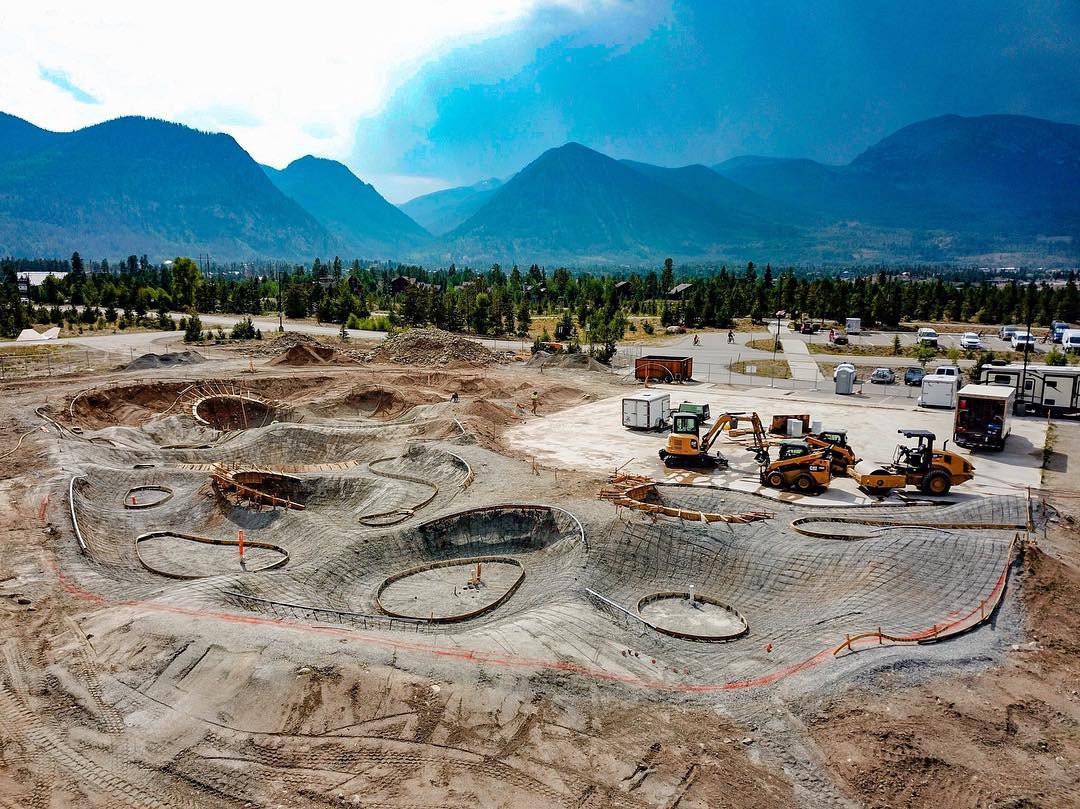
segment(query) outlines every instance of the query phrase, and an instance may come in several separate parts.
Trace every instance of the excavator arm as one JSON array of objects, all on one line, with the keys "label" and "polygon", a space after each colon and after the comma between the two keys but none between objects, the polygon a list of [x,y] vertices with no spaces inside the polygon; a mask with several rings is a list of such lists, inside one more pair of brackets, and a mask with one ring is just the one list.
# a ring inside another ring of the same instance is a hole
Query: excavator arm
[{"label": "excavator arm", "polygon": [[701,451],[707,453],[718,436],[726,429],[730,429],[738,423],[738,417],[746,414],[740,413],[724,413],[719,416],[712,426],[700,440],[700,445]]}]

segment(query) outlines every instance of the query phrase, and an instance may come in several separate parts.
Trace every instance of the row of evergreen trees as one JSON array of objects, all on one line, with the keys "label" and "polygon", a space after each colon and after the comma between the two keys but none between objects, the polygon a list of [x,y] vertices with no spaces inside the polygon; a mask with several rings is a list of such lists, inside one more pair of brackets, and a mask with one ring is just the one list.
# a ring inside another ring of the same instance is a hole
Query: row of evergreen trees
[{"label": "row of evergreen trees", "polygon": [[[374,310],[390,312],[393,321],[410,325],[432,324],[450,330],[489,334],[527,334],[535,315],[562,316],[592,342],[621,338],[631,315],[658,317],[662,324],[725,328],[737,317],[749,316],[760,322],[774,317],[777,311],[830,320],[859,317],[866,326],[896,327],[902,322],[951,320],[978,323],[1008,322],[1046,326],[1054,319],[1076,322],[1080,317],[1080,298],[1074,273],[1061,286],[1033,280],[996,284],[968,279],[957,282],[946,274],[917,280],[886,272],[850,278],[800,275],[790,268],[776,274],[770,265],[760,269],[751,263],[737,271],[722,266],[709,274],[678,272],[669,258],[660,269],[641,273],[572,273],[565,268],[512,267],[508,273],[498,263],[485,271],[453,266],[437,270],[408,266],[365,268],[357,261],[346,268],[338,257],[324,265],[318,258],[309,266],[277,266],[272,273],[257,275],[205,274],[196,262],[186,257],[158,266],[133,255],[115,265],[97,264],[90,273],[77,252],[69,262],[0,259],[0,332],[8,337],[43,317],[42,310],[51,318],[71,305],[108,313],[123,310],[140,323],[154,316],[163,323],[169,311],[258,315],[282,309],[287,318],[307,318],[360,328]],[[16,275],[33,268],[69,273],[62,279],[51,277],[29,291],[30,307],[19,300]],[[691,284],[676,295],[668,294],[683,277]]]}]

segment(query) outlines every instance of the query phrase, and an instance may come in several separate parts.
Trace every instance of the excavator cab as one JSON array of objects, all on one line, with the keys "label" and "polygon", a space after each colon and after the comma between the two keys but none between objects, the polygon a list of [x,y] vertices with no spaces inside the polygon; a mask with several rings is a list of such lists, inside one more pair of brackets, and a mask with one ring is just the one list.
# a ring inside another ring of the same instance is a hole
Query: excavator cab
[{"label": "excavator cab", "polygon": [[673,412],[671,418],[671,428],[666,448],[659,451],[659,456],[667,467],[708,466],[728,466],[728,461],[720,454],[710,454],[711,446],[722,431],[737,427],[739,413],[725,413],[718,417],[712,426],[702,437],[701,432],[701,422],[697,414],[686,412]]}]

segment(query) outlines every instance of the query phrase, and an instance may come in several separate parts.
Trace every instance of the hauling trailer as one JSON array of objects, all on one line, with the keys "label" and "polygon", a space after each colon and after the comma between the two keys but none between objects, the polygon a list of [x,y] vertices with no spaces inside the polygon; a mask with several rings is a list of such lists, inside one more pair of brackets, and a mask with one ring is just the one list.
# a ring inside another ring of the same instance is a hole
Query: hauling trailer
[{"label": "hauling trailer", "polygon": [[692,380],[693,362],[692,357],[679,357],[659,355],[646,355],[635,359],[635,377],[640,380],[654,380],[662,382],[680,382]]},{"label": "hauling trailer", "polygon": [[1003,365],[986,365],[981,370],[977,382],[986,385],[1011,387],[1015,392],[1014,412],[1026,414],[1080,417],[1080,366],[1053,366],[1029,363],[1025,371],[1022,362]]},{"label": "hauling trailer", "polygon": [[969,384],[959,391],[954,425],[954,444],[968,448],[980,448],[1001,451],[1011,430],[1010,418],[1015,404],[1015,390],[1008,386]]},{"label": "hauling trailer", "polygon": [[624,427],[636,430],[654,430],[659,431],[667,428],[670,411],[670,394],[661,391],[645,390],[632,396],[624,397],[622,401],[622,423]]}]

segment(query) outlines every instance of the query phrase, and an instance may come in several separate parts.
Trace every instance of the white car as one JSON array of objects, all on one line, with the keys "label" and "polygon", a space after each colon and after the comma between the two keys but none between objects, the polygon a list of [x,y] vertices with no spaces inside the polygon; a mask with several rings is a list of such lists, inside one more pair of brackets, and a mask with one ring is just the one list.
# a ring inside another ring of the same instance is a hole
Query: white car
[{"label": "white car", "polygon": [[833,381],[836,381],[838,373],[842,370],[847,370],[857,375],[856,367],[851,363],[843,362],[838,364],[834,370],[833,377]]},{"label": "white car", "polygon": [[1011,342],[1013,350],[1021,351],[1028,350],[1034,350],[1035,344],[1035,338],[1029,331],[1015,331],[1012,336]]},{"label": "white car", "polygon": [[923,327],[918,329],[916,341],[917,345],[937,348],[938,344],[938,334],[934,329],[927,327]]},{"label": "white car", "polygon": [[1019,330],[1017,326],[1007,325],[1000,327],[998,334],[999,338],[1006,341],[1011,341],[1013,335]]},{"label": "white car", "polygon": [[962,335],[960,339],[960,348],[967,350],[977,350],[982,347],[979,335],[973,332],[967,332]]}]

